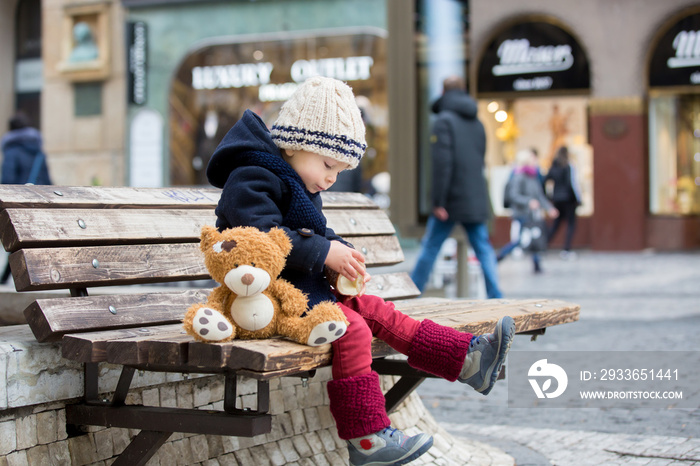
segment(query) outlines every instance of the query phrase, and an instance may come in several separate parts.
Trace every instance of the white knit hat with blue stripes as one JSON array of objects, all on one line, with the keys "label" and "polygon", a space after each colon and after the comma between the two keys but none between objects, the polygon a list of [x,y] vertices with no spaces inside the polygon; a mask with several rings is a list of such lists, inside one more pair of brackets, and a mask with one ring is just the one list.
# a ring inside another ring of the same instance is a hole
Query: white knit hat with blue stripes
[{"label": "white knit hat with blue stripes", "polygon": [[318,76],[307,79],[302,83],[282,107],[278,117],[271,129],[272,139],[280,149],[302,150],[323,155],[348,164],[352,168],[357,167],[366,149],[365,132],[365,125],[351,89],[348,85],[336,79]]}]

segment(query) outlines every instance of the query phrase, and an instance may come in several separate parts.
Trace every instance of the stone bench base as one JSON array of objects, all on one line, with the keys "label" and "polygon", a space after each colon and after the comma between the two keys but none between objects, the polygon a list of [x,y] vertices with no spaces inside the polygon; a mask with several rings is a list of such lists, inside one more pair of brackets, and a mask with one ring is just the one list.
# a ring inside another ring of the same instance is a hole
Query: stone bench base
[{"label": "stone bench base", "polygon": [[[0,328],[0,424],[0,465],[52,464],[61,465],[110,465],[138,431],[128,429],[91,427],[84,433],[66,432],[65,406],[82,395],[82,370],[79,364],[62,359],[58,344],[37,343],[25,325]],[[323,368],[311,379],[288,378],[272,380],[270,384],[270,402],[273,428],[270,433],[250,438],[174,433],[147,464],[168,466],[179,465],[335,465],[347,464],[348,455],[344,440],[339,440],[329,406],[326,385],[331,376],[330,368]],[[413,464],[514,465],[514,459],[499,450],[477,442],[457,440],[438,425],[414,391],[391,417],[393,426],[411,434],[422,431],[434,435],[434,446]],[[136,374],[127,403],[188,408],[223,409],[224,382],[221,376],[184,377],[180,374],[169,374],[145,372]],[[255,380],[241,378],[238,385],[239,406],[255,408],[257,384]],[[119,373],[118,368],[103,364],[101,371],[105,385],[115,386]],[[387,387],[394,384],[389,378],[384,377]],[[110,387],[101,387],[107,393]]]}]

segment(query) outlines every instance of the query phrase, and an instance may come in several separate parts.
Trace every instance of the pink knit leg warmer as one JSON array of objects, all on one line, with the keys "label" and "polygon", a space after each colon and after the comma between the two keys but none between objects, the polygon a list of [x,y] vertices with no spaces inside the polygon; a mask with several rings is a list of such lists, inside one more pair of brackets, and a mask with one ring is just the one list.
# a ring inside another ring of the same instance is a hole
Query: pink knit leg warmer
[{"label": "pink knit leg warmer", "polygon": [[408,364],[412,367],[443,378],[449,381],[454,381],[458,378],[468,351],[470,342],[473,336],[471,333],[464,333],[435,323],[427,319],[422,321],[411,343],[408,354]]},{"label": "pink knit leg warmer", "polygon": [[378,432],[390,426],[391,423],[387,415],[385,407],[385,399],[380,387],[379,376],[375,371],[371,373],[347,378],[328,381],[327,386],[330,402],[330,410],[336,422],[339,437],[344,440],[348,440]]}]

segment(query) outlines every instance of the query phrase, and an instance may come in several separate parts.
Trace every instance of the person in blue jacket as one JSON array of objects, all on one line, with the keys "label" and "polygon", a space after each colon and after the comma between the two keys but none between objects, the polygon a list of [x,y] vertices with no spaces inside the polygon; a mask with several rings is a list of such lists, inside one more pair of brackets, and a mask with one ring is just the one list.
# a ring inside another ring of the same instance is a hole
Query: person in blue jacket
[{"label": "person in blue jacket", "polygon": [[22,114],[17,114],[9,120],[9,131],[2,137],[1,144],[3,155],[1,184],[26,184],[47,185],[52,184],[42,144],[42,138],[40,132],[35,128],[29,126],[27,118]]},{"label": "person in blue jacket", "polygon": [[[26,117],[19,112],[9,120],[9,130],[2,138],[0,143],[3,155],[2,167],[0,180],[1,184],[30,184],[45,185],[52,184],[49,174],[45,156],[42,146],[42,138],[40,132],[29,125]],[[7,283],[11,271],[8,263],[2,274],[2,283]]]},{"label": "person in blue jacket", "polygon": [[281,276],[308,295],[310,306],[323,301],[336,302],[349,321],[347,332],[332,343],[332,380],[327,383],[331,412],[336,422],[339,437],[347,441],[351,465],[380,464],[403,464],[421,455],[431,447],[433,439],[424,432],[410,437],[390,427],[378,374],[372,371],[371,340],[376,336],[408,357],[408,363],[414,367],[453,381],[458,379],[486,395],[491,390],[510,345],[514,331],[513,318],[505,317],[500,320],[494,333],[476,337],[427,320],[417,321],[395,309],[393,304],[372,295],[344,296],[334,293],[324,273],[326,267],[352,280],[361,276],[364,284],[371,278],[364,267],[365,257],[326,225],[320,193],[333,185],[341,171],[357,167],[366,148],[364,124],[350,87],[339,80],[317,76],[302,83],[281,109],[278,117],[270,131],[256,114],[248,110],[223,138],[209,162],[207,176],[211,184],[223,189],[216,209],[217,225],[220,230],[240,226],[252,226],[266,232],[275,227],[283,229],[291,240],[293,247]]}]

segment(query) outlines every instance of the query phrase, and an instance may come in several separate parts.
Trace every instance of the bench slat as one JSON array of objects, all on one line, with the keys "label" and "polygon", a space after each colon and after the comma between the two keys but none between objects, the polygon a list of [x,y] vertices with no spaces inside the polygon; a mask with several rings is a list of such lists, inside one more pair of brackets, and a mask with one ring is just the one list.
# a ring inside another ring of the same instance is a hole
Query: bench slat
[{"label": "bench slat", "polygon": [[78,208],[112,209],[119,208],[166,208],[213,209],[220,197],[221,190],[212,188],[173,187],[165,188],[109,187],[51,186],[2,185],[0,189],[0,208],[22,208],[31,209],[52,207],[61,208],[65,207]]},{"label": "bench slat", "polygon": [[369,210],[348,209],[344,210],[324,210],[324,215],[326,216],[328,227],[332,228],[337,234],[352,242],[352,236],[365,235],[391,235],[395,234],[395,228],[385,212],[378,210]]},{"label": "bench slat", "polygon": [[[160,242],[198,242],[203,224],[215,225],[216,219],[211,210],[166,209],[124,209],[120,210],[62,209],[7,209],[0,216],[3,243],[7,251],[14,251],[22,247],[76,246],[81,245],[148,244]],[[379,210],[357,209],[353,210],[327,210],[329,224],[340,236],[377,235],[393,235],[395,230],[385,213]]]},{"label": "bench slat", "polygon": [[395,235],[382,235],[380,236],[358,236],[345,238],[358,250],[362,252],[365,256],[367,266],[370,267],[394,265],[403,262],[405,258],[398,239]]},{"label": "bench slat", "polygon": [[412,298],[420,295],[420,292],[410,277],[407,272],[397,272],[395,273],[387,273],[379,275],[372,275],[372,278],[366,287],[366,293],[379,296],[386,300],[395,300]]},{"label": "bench slat", "polygon": [[[13,253],[10,262],[16,276],[15,286],[18,291],[30,291],[169,282],[176,281],[208,279],[209,277],[198,243],[178,243],[174,244],[105,246],[25,249]],[[394,236],[353,237],[356,249],[364,251],[369,267],[390,265],[402,262],[403,256],[398,239]]]},{"label": "bench slat", "polygon": [[[221,190],[214,188],[173,187],[163,188],[111,187],[40,186],[11,185],[0,185],[0,208],[34,208],[57,207],[86,208],[173,208],[193,208],[214,209],[220,197]],[[324,208],[367,208],[376,209],[377,207],[367,196],[357,193],[322,192]]]},{"label": "bench slat", "polygon": [[[206,301],[210,289],[188,289],[184,291],[162,292],[158,293],[99,295],[84,297],[38,299],[25,310],[24,314],[38,341],[58,341],[65,333],[73,333],[154,325],[159,325],[181,321],[190,305]],[[393,300],[415,295],[419,292],[406,273],[374,275],[371,288],[381,285],[381,289],[376,289],[376,294],[388,300]],[[114,308],[116,314],[110,313],[110,305]]]},{"label": "bench slat", "polygon": [[171,334],[182,331],[182,323],[175,324],[166,324],[157,326],[141,327],[135,327],[126,329],[112,330],[104,330],[65,335],[61,341],[62,354],[64,358],[80,362],[106,362],[108,359],[107,349],[109,344],[123,339],[127,340],[146,335],[152,335],[157,333],[164,334]]},{"label": "bench slat", "polygon": [[[186,334],[181,324],[165,326],[151,327],[148,334],[143,333],[114,341],[107,342],[106,349],[106,361],[114,364],[133,365],[143,365],[149,363],[149,354],[153,353],[153,364],[183,366],[187,363],[187,344],[193,342],[193,338]],[[168,341],[168,347],[159,346],[161,354],[156,354],[156,345],[160,341]]]},{"label": "bench slat", "polygon": [[[183,319],[187,308],[192,304],[205,301],[210,290],[195,290],[189,289],[180,292],[164,293],[147,293],[141,294],[39,299],[30,305],[24,312],[28,323],[32,329],[37,340],[41,342],[59,340],[66,333],[135,327],[179,322]],[[110,305],[115,309],[116,315],[110,312]]]},{"label": "bench slat", "polygon": [[[516,332],[523,332],[576,321],[579,316],[580,306],[559,300],[540,299],[512,300],[501,299],[495,300],[453,300],[437,298],[419,298],[396,302],[396,308],[418,320],[429,319],[441,324],[463,331],[468,331],[475,334],[491,332],[490,317],[498,314],[509,315],[516,320]],[[474,324],[481,321],[486,327]]]},{"label": "bench slat", "polygon": [[129,284],[170,282],[180,280],[197,280],[210,278],[198,243],[147,245],[132,245],[93,247],[75,247],[44,249],[23,249],[12,254],[10,261],[13,270],[22,270],[27,272],[16,275],[15,286],[18,291],[26,291],[124,285]]},{"label": "bench slat", "polygon": [[48,209],[9,209],[4,212],[1,222],[3,228],[9,227],[8,222],[12,225],[3,241],[7,250],[13,251],[21,247],[75,246],[83,245],[145,244],[159,242],[198,242],[202,226],[215,224],[216,219],[212,211],[199,209],[195,210],[177,209],[132,210]]}]

